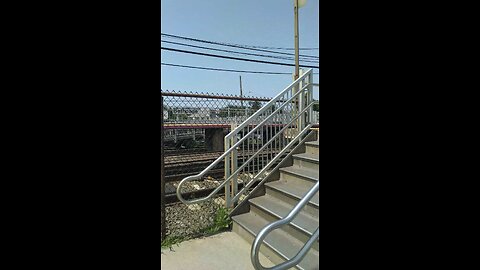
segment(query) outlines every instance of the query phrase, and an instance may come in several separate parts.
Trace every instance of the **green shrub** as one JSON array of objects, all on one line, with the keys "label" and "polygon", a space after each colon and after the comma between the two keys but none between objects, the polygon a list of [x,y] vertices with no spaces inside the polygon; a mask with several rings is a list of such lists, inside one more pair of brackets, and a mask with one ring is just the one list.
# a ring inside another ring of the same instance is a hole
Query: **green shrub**
[{"label": "green shrub", "polygon": [[214,224],[204,229],[203,232],[204,234],[211,235],[229,228],[232,222],[230,218],[229,217],[229,210],[225,208],[222,207],[218,209],[214,219]]}]

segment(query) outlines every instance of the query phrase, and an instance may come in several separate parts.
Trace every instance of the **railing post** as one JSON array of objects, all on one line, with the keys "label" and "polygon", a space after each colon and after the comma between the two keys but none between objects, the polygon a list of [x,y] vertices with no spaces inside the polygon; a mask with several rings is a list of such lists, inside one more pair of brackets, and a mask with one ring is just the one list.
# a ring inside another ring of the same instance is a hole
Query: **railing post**
[{"label": "railing post", "polygon": [[[308,76],[308,81],[309,87],[308,86],[309,99],[308,104],[309,106],[312,102],[313,103],[313,72],[309,72],[311,73]],[[309,123],[312,124],[313,124],[314,117],[313,104],[310,107],[309,112]]]},{"label": "railing post", "polygon": [[[236,195],[238,188],[238,173],[232,179],[230,183],[226,183],[225,188],[225,194],[226,208],[230,208],[234,206],[234,203],[230,200]],[[237,167],[237,150],[233,149],[230,154],[225,157],[225,179],[227,179],[236,171]],[[230,137],[225,137],[224,141],[225,147],[225,151],[228,151],[237,141],[236,134],[232,134],[234,135]],[[237,127],[235,123],[231,125],[231,130],[233,130]]]},{"label": "railing post", "polygon": [[[232,168],[232,172],[234,172],[237,170],[238,166],[238,153],[237,149],[234,149],[232,152],[232,165],[231,163]],[[237,194],[238,190],[238,173],[236,173],[232,178],[232,198]],[[234,145],[237,141],[237,137],[233,135],[231,145]],[[235,202],[232,202],[232,206],[235,205]]]},{"label": "railing post", "polygon": [[[225,158],[224,163],[225,161],[224,167],[225,175],[225,179],[227,179],[230,177],[231,173],[231,156],[227,155]],[[225,186],[225,207],[228,208],[230,207],[230,186],[231,185],[227,184]],[[230,149],[231,145],[231,141],[229,138],[225,137],[224,140],[224,150],[227,151]]]},{"label": "railing post", "polygon": [[[305,103],[304,105],[305,100],[304,99],[305,95],[304,93],[300,93],[298,96],[298,113],[302,111],[304,108]],[[302,116],[301,115],[298,119],[298,130],[297,134],[299,134],[304,127],[304,119],[306,119]],[[304,85],[303,81],[305,80],[303,78],[298,84],[298,91],[300,91]],[[303,75],[304,72],[302,68],[300,71],[300,75],[299,76]]]}]

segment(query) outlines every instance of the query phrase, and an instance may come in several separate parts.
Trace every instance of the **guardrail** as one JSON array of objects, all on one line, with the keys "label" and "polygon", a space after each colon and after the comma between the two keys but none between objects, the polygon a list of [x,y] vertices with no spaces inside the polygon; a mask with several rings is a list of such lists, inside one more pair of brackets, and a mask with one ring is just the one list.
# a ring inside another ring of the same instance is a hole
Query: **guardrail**
[{"label": "guardrail", "polygon": [[[312,125],[313,109],[313,74],[311,68],[272,99],[229,133],[225,138],[225,152],[217,159],[200,173],[184,178],[177,187],[177,195],[180,201],[186,204],[192,204],[202,202],[210,199],[223,188],[225,188],[225,199],[227,207],[231,207],[245,195],[255,182],[262,179],[268,175],[273,165],[292,150]],[[199,180],[222,161],[225,162],[225,179],[208,196],[187,201],[182,195],[182,186],[189,181]],[[238,164],[238,151],[249,152],[253,153],[242,164]],[[239,177],[243,179],[244,187],[238,190]],[[269,152],[268,156],[258,154],[263,151]],[[251,168],[263,168],[258,171]],[[284,123],[281,125],[274,125],[274,123]],[[281,151],[273,151],[273,149],[281,149]],[[252,145],[252,141],[258,141]]]},{"label": "guardrail", "polygon": [[317,182],[299,202],[289,213],[288,215],[283,218],[272,223],[263,228],[257,235],[253,243],[251,251],[251,259],[252,263],[256,270],[285,270],[295,266],[304,258],[308,251],[314,243],[319,237],[319,227],[304,245],[295,256],[280,264],[270,268],[264,268],[260,263],[258,255],[261,245],[268,234],[269,233],[274,230],[290,223],[297,215],[313,196],[318,192],[319,188],[319,182]]}]

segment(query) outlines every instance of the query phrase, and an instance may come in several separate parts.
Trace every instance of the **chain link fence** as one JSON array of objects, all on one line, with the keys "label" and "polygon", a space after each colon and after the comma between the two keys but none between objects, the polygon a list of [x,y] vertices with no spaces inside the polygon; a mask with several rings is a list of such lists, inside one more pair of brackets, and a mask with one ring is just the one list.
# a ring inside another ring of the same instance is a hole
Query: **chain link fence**
[{"label": "chain link fence", "polygon": [[[225,206],[225,199],[223,188],[213,199],[196,204],[188,205],[178,202],[176,191],[179,182],[187,176],[198,174],[224,153],[224,137],[231,129],[243,122],[265,104],[271,98],[251,97],[244,97],[203,93],[192,93],[169,91],[162,91],[163,103],[163,122],[162,131],[163,135],[164,189],[165,200],[163,221],[165,225],[166,237],[186,239],[198,237],[212,229],[218,222],[218,214]],[[188,182],[182,189],[182,193],[187,200],[206,197],[224,180],[224,162],[220,162],[217,166],[208,172],[202,180]],[[248,140],[243,147],[245,152],[238,151],[239,165],[251,156],[250,150],[258,149],[258,144],[267,139],[260,136]],[[249,165],[247,170],[249,174],[245,174],[239,179],[240,189],[243,184],[243,176],[248,176],[262,168],[261,158],[258,165]],[[272,136],[282,123],[273,123],[266,135]],[[279,115],[279,119],[290,119],[289,109],[285,107],[285,115]],[[271,155],[275,153],[275,149],[264,154]],[[318,115],[318,104],[317,108],[314,113]]]},{"label": "chain link fence", "polygon": [[[183,178],[200,172],[221,155],[224,151],[223,138],[230,130],[232,125],[238,124],[244,121],[267,102],[270,98],[248,97],[241,97],[230,95],[226,95],[198,93],[190,93],[170,91],[162,91],[163,101],[164,140],[165,160],[166,194],[173,194],[176,189],[175,184]],[[209,176],[216,178],[223,176],[223,169],[221,165]]]},{"label": "chain link fence", "polygon": [[[179,182],[185,177],[199,173],[219,157],[224,151],[224,138],[231,128],[243,122],[265,104],[271,98],[245,97],[214,94],[178,92],[172,91],[162,91],[163,103],[163,135],[165,195],[165,215],[166,237],[187,239],[196,237],[212,230],[218,222],[218,214],[225,206],[225,200],[223,189],[213,199],[196,204],[188,205],[177,202],[176,191]],[[189,199],[205,197],[224,180],[224,162],[215,167],[201,180],[188,182],[181,191],[185,198]]]}]

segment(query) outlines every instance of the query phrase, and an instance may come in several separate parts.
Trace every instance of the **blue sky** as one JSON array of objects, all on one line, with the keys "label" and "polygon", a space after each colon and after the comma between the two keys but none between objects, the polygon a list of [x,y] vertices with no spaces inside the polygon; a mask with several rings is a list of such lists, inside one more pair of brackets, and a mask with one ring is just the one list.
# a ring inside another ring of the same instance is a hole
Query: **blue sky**
[{"label": "blue sky", "polygon": [[[161,33],[188,37],[218,42],[260,46],[294,48],[293,9],[293,0],[161,0]],[[241,74],[244,95],[268,97],[273,97],[292,82],[292,75],[272,75],[237,73],[200,70],[166,66],[161,66],[161,86],[162,90],[191,91],[232,94],[239,94],[239,78]],[[161,61],[174,64],[230,69],[281,72],[294,72],[294,67],[281,66],[208,57],[161,50]],[[299,9],[299,25],[300,47],[319,47],[319,5],[318,0],[308,0],[305,6]],[[267,61],[293,63],[295,61],[233,54],[162,43],[162,46],[167,47],[242,58],[249,58]],[[221,49],[264,54],[264,53],[202,43],[186,41],[161,37],[165,40]],[[319,56],[319,50],[301,50],[300,54]],[[318,83],[318,74],[313,80]],[[310,66],[318,64],[305,62]],[[293,50],[281,52],[293,53]],[[318,73],[318,69],[314,69],[314,73]]]}]

